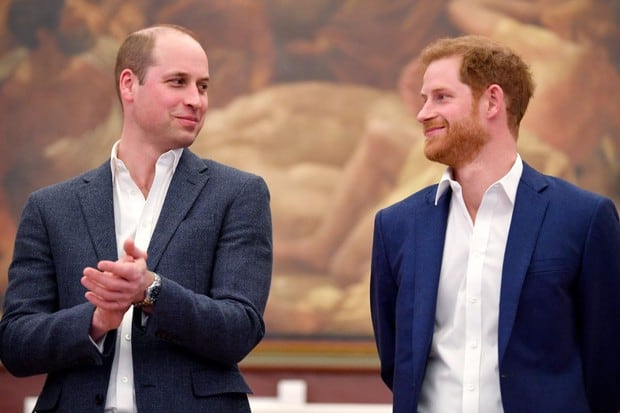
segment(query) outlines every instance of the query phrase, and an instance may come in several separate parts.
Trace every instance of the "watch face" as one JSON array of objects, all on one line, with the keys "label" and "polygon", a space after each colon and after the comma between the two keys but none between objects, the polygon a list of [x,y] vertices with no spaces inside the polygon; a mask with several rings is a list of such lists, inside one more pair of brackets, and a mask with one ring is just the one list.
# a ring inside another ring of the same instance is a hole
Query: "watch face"
[{"label": "watch face", "polygon": [[161,286],[162,285],[158,284],[151,287],[153,288],[149,288],[147,293],[149,300],[150,298],[151,303],[154,303],[157,299],[160,293],[161,289]]},{"label": "watch face", "polygon": [[146,297],[145,301],[149,303],[149,305],[155,303],[160,293],[161,289],[161,278],[156,273],[152,273],[154,274],[154,280],[152,284],[147,288]]}]

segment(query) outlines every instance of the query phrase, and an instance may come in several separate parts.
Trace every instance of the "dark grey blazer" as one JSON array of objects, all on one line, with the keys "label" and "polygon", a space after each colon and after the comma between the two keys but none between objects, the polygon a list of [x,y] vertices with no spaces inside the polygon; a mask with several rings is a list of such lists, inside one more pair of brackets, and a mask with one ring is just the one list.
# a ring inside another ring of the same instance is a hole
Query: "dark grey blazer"
[{"label": "dark grey blazer", "polygon": [[[263,314],[269,290],[272,266],[272,235],[268,188],[262,178],[198,157],[186,149],[179,162],[148,249],[148,268],[162,276],[162,290],[155,308],[145,328],[134,321],[132,339],[136,399],[139,412],[249,412],[247,396],[250,390],[236,366],[264,336]],[[47,380],[34,410],[61,412],[103,412],[114,349],[115,332],[108,334],[102,356],[87,337],[94,307],[86,301],[80,279],[85,266],[95,266],[99,260],[117,260],[111,170],[107,161],[100,167],[68,181],[34,192],[27,201],[18,229],[0,329],[0,357],[6,368],[17,377],[47,373]],[[140,310],[135,310],[135,320],[140,320]]]}]

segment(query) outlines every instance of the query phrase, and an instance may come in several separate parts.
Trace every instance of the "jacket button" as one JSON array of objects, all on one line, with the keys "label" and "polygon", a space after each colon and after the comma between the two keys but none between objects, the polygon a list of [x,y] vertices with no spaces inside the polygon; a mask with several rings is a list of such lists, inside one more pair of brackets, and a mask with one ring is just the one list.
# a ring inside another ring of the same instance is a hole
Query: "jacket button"
[{"label": "jacket button", "polygon": [[95,397],[95,402],[98,407],[104,403],[104,399],[102,395],[101,394],[97,394]]}]

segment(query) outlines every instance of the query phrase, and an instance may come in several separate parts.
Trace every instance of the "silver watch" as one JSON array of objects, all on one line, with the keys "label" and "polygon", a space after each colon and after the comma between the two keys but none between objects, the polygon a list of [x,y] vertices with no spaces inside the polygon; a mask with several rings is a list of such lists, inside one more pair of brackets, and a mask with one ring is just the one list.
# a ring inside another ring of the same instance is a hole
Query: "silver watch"
[{"label": "silver watch", "polygon": [[161,277],[157,274],[152,272],[154,279],[152,284],[146,288],[146,292],[145,299],[140,302],[134,303],[134,306],[139,307],[150,306],[154,304],[157,300],[159,296],[161,289]]}]

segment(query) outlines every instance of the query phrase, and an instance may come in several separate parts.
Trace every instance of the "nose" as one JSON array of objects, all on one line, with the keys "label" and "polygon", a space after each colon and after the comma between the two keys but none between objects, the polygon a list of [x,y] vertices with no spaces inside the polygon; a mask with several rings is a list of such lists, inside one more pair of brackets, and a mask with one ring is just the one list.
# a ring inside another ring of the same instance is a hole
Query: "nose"
[{"label": "nose", "polygon": [[189,87],[186,92],[185,99],[185,104],[195,109],[200,109],[204,108],[205,110],[208,105],[208,97],[207,92],[199,89],[199,87]]},{"label": "nose", "polygon": [[430,100],[426,100],[423,104],[421,108],[417,114],[416,119],[421,123],[431,118],[432,116],[432,109],[431,107]]}]

